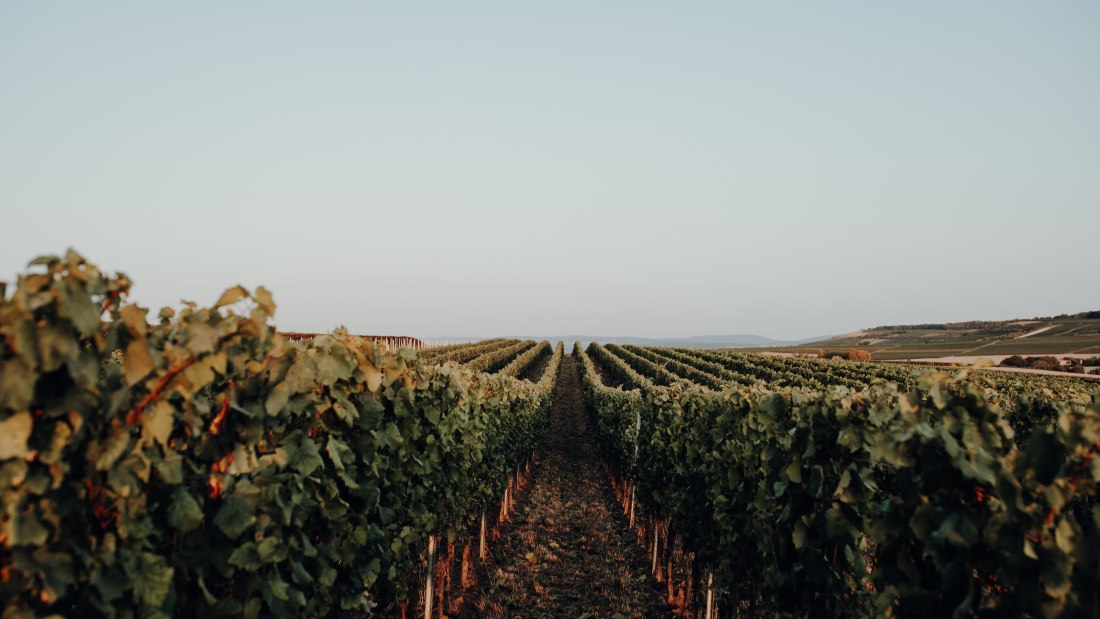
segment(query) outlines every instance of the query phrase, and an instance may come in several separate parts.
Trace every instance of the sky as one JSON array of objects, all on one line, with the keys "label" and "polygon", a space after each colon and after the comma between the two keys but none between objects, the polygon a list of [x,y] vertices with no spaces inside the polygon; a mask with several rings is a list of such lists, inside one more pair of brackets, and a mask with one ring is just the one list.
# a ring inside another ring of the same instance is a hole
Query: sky
[{"label": "sky", "polygon": [[320,332],[342,325],[356,333],[429,337],[574,334],[664,337],[748,333],[786,339],[841,333],[873,325],[1027,317],[1100,308],[1100,2],[1078,2],[417,2],[56,3],[3,0],[0,14],[0,280],[13,280],[33,257],[74,248],[103,269],[124,272],[136,282],[132,299],[154,309],[186,299],[209,305],[230,285],[265,286],[275,293],[279,329]]}]

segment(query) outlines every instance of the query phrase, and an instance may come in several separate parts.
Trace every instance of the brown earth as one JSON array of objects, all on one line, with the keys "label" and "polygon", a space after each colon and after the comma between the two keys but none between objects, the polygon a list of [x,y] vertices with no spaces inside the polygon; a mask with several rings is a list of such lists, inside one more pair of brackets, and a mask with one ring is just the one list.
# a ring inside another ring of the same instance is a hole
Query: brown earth
[{"label": "brown earth", "polygon": [[521,618],[558,618],[667,617],[671,614],[648,571],[648,563],[614,498],[596,451],[582,402],[576,361],[568,355],[562,361],[549,428],[529,485],[518,497],[519,503],[501,537],[491,547],[491,555],[480,575],[478,586],[466,594],[460,617]]}]

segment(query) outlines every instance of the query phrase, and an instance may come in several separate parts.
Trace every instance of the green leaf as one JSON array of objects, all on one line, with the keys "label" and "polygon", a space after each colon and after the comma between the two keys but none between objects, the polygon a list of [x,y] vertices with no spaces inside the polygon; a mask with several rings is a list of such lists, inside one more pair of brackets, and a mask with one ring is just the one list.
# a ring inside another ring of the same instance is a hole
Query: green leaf
[{"label": "green leaf", "polygon": [[36,547],[45,545],[49,538],[49,531],[31,508],[25,511],[15,512],[12,516],[9,526],[10,534],[9,543],[13,546],[27,546]]},{"label": "green leaf", "polygon": [[332,461],[334,466],[337,471],[343,472],[346,468],[345,461],[351,462],[354,458],[354,452],[344,443],[330,436],[326,445],[326,452]]},{"label": "green leaf", "polygon": [[235,496],[230,496],[215,517],[214,524],[232,539],[237,537],[256,522],[256,518],[252,508],[245,499]]},{"label": "green leaf", "polygon": [[32,403],[37,376],[19,357],[5,362],[0,362],[0,408],[4,408],[19,411],[28,409]]},{"label": "green leaf", "polygon": [[280,383],[271,390],[265,401],[265,413],[270,416],[275,416],[281,412],[289,400],[290,395],[290,391],[285,383]]},{"label": "green leaf", "polygon": [[83,337],[90,337],[96,334],[101,327],[100,312],[87,291],[76,279],[65,279],[61,285],[61,295],[62,315],[68,317]]},{"label": "green leaf", "polygon": [[303,476],[308,476],[319,468],[323,467],[324,463],[316,446],[311,439],[299,433],[296,441],[288,443],[289,464]]},{"label": "green leaf", "polygon": [[259,559],[264,562],[269,562],[273,560],[279,547],[279,540],[275,537],[266,537],[260,542],[256,548]]},{"label": "green leaf", "polygon": [[394,422],[389,422],[383,432],[374,432],[375,436],[381,444],[391,448],[397,447],[403,444],[404,440],[398,427]]},{"label": "green leaf", "polygon": [[826,528],[827,532],[830,538],[836,538],[845,536],[849,529],[847,521],[840,509],[836,506],[832,506],[825,512]]},{"label": "green leaf", "polygon": [[247,542],[234,550],[231,554],[227,561],[231,565],[247,570],[252,571],[258,570],[262,565],[261,559],[258,553],[256,544],[252,542]]},{"label": "green leaf", "polygon": [[149,553],[142,553],[140,570],[134,576],[134,594],[147,607],[158,608],[162,606],[166,600],[171,588],[174,571],[163,557]]},{"label": "green leaf", "polygon": [[801,459],[796,457],[786,468],[786,473],[791,482],[797,484],[801,484],[802,480],[801,467]]},{"label": "green leaf", "polygon": [[189,532],[198,528],[203,520],[203,511],[199,504],[187,490],[181,487],[177,489],[168,511],[168,520],[170,524],[182,532]]},{"label": "green leaf", "polygon": [[315,379],[323,385],[328,386],[333,385],[336,381],[349,379],[355,367],[346,356],[338,356],[334,354],[322,355],[315,359],[316,365],[316,370]]},{"label": "green leaf", "polygon": [[795,523],[795,526],[792,532],[792,541],[796,549],[801,549],[805,544],[807,529],[803,522],[800,520]]},{"label": "green leaf", "polygon": [[276,575],[273,574],[266,579],[267,586],[268,586],[272,596],[277,600],[284,602],[289,599],[288,590],[288,585]]},{"label": "green leaf", "polygon": [[166,483],[174,485],[182,483],[183,479],[183,460],[178,452],[167,450],[163,458],[157,466],[157,472],[160,478]]}]

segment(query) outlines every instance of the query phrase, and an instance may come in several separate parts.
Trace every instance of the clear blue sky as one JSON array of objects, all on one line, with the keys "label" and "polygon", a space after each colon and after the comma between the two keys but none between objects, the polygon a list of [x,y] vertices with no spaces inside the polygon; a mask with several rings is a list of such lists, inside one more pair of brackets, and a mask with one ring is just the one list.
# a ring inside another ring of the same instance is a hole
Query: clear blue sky
[{"label": "clear blue sky", "polygon": [[280,328],[419,335],[565,334],[672,336],[749,332],[794,339],[887,323],[1009,318],[1100,308],[1100,1],[1080,2],[635,2],[293,3],[2,2],[0,17],[0,279],[11,279],[33,256],[74,247],[106,269],[126,271],[137,283],[136,300],[154,308],[187,298],[209,304],[230,284],[265,285],[275,291]]}]

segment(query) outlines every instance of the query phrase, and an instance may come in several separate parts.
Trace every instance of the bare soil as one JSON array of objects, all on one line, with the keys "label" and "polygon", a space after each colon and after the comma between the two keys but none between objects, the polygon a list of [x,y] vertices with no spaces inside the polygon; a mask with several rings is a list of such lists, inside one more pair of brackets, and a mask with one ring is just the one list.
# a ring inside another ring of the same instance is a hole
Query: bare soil
[{"label": "bare soil", "polygon": [[528,486],[518,497],[519,503],[501,537],[491,547],[491,558],[485,563],[477,587],[467,593],[460,616],[500,618],[669,617],[672,609],[666,606],[648,569],[648,563],[615,500],[598,458],[582,402],[576,361],[569,355],[562,358],[550,426]]}]

